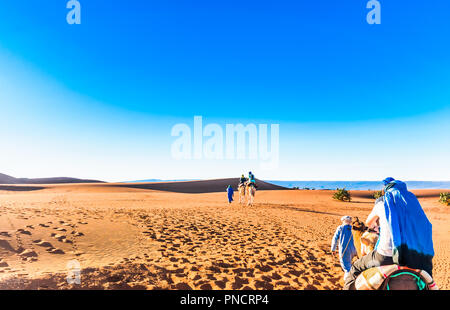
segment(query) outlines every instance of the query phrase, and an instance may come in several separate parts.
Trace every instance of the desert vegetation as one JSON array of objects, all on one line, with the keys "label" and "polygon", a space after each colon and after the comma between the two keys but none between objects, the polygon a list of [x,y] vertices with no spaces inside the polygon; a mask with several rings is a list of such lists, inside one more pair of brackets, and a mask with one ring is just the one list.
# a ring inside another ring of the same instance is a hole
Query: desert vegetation
[{"label": "desert vegetation", "polygon": [[448,206],[450,205],[450,193],[440,193],[440,197],[439,202]]},{"label": "desert vegetation", "polygon": [[339,187],[333,195],[333,199],[339,200],[342,201],[346,201],[350,202],[351,200],[351,196],[349,190],[348,192],[345,188],[339,189]]}]

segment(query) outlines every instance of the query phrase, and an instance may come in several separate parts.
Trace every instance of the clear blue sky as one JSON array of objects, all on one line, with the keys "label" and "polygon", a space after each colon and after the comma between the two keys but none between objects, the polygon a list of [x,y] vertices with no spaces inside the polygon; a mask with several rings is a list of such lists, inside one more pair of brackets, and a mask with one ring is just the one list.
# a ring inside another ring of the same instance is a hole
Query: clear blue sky
[{"label": "clear blue sky", "polygon": [[[0,3],[0,133],[2,148],[0,155],[0,172],[22,177],[69,176],[117,181],[150,178],[204,178],[233,176],[252,169],[259,178],[287,180],[378,180],[388,175],[409,180],[450,180],[450,39],[450,2],[446,0],[424,1],[408,1],[382,0],[382,25],[367,25],[366,20],[366,0],[342,1],[331,0],[229,1],[137,1],[80,0],[82,7],[82,25],[67,25],[66,0],[21,2],[8,0]],[[260,171],[256,161],[175,161],[170,157],[171,127],[178,122],[192,123],[193,115],[202,115],[206,123],[280,123],[280,164],[278,170]]]}]

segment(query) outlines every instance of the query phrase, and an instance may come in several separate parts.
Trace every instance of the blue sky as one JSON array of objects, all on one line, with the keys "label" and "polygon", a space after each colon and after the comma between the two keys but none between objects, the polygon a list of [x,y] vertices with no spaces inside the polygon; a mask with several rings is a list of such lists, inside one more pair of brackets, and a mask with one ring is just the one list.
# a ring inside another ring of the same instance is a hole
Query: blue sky
[{"label": "blue sky", "polygon": [[[450,180],[450,146],[447,141],[450,130],[450,40],[450,3],[446,1],[382,1],[382,25],[367,25],[366,20],[366,0],[344,1],[319,0],[315,1],[137,1],[81,0],[82,25],[67,25],[66,20],[66,1],[32,1],[25,5],[8,0],[0,4],[0,127],[1,133],[0,172],[22,177],[69,176],[117,181],[151,178],[207,178],[233,176],[252,169],[259,178],[288,180],[378,180],[388,175],[409,180]],[[194,115],[202,115],[205,123],[280,123],[280,162],[277,170],[261,170],[257,161],[173,160],[170,153],[172,125],[181,122],[192,123]]]}]

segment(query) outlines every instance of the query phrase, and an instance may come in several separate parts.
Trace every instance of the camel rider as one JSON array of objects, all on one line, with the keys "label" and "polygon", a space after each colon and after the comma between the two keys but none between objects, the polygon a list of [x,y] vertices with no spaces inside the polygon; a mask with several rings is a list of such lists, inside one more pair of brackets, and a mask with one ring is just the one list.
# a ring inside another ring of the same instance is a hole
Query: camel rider
[{"label": "camel rider", "polygon": [[247,180],[247,178],[245,178],[244,174],[242,174],[239,182],[238,187],[244,185],[245,185],[245,184]]},{"label": "camel rider", "polygon": [[379,241],[375,250],[364,256],[354,262],[344,285],[344,289],[352,289],[358,276],[364,271],[370,268],[375,267],[394,264],[402,266],[407,266],[413,269],[423,269],[432,277],[432,261],[434,254],[432,235],[432,226],[415,195],[407,190],[407,185],[403,182],[390,177],[383,180],[384,187],[384,200],[378,200],[373,209],[366,222],[367,227],[373,227],[379,221],[380,231]]},{"label": "camel rider", "polygon": [[257,187],[256,184],[255,177],[251,171],[249,173],[249,184],[254,184],[252,185],[256,188]]}]

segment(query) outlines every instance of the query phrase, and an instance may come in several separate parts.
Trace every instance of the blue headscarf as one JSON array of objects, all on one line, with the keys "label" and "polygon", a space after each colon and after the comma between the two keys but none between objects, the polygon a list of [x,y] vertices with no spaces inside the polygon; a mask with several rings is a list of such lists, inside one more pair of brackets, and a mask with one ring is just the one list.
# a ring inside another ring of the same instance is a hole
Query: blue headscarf
[{"label": "blue headscarf", "polygon": [[396,264],[416,269],[421,269],[426,271],[432,276],[432,259],[434,255],[432,236],[432,226],[424,212],[418,200],[414,194],[408,191],[405,183],[398,180],[391,180],[386,186],[384,204],[387,220],[391,230],[393,246],[393,260]]},{"label": "blue headscarf", "polygon": [[395,180],[395,179],[391,177],[388,177],[386,178],[382,181],[384,185],[385,186],[386,186],[390,183]]}]

